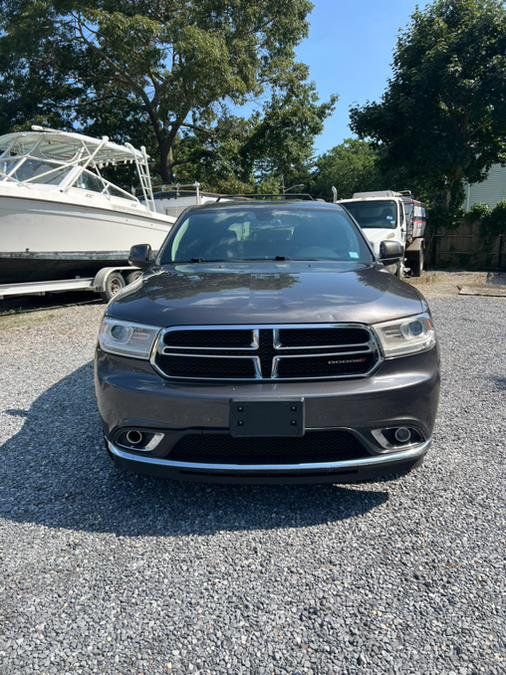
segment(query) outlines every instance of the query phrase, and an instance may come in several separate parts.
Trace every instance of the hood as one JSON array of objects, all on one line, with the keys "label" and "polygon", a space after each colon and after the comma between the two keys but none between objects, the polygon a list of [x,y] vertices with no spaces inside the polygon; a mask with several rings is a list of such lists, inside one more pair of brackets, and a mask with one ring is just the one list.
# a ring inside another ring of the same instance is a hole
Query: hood
[{"label": "hood", "polygon": [[107,307],[107,314],[119,319],[163,327],[174,325],[190,325],[321,322],[354,322],[373,323],[420,313],[427,308],[425,300],[415,288],[399,280],[380,265],[357,265],[351,270],[348,263],[262,262],[258,263],[235,263],[176,265],[153,269],[115,298]]},{"label": "hood", "polygon": [[380,243],[386,240],[395,240],[399,241],[398,235],[398,231],[393,229],[387,228],[363,228],[363,233],[371,244],[376,255],[379,255]]}]

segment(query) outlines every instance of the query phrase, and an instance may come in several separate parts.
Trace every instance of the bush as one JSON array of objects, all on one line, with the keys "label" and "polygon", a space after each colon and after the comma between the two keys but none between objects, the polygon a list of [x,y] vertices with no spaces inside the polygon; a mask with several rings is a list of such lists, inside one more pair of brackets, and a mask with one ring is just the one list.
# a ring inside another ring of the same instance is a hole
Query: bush
[{"label": "bush", "polygon": [[486,222],[489,218],[492,211],[488,204],[484,203],[476,202],[472,207],[464,216],[465,221],[469,223],[479,222],[482,224]]},{"label": "bush", "polygon": [[486,235],[497,236],[501,234],[506,234],[506,201],[500,201],[491,212],[489,216],[482,223],[482,232]]}]

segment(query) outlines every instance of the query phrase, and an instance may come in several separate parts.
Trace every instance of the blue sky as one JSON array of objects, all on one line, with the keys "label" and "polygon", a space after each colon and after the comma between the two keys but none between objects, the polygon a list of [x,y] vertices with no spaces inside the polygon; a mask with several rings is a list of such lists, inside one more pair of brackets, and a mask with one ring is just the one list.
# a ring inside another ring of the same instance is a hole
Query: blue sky
[{"label": "blue sky", "polygon": [[351,104],[375,100],[381,96],[391,72],[392,56],[398,30],[408,23],[411,14],[417,6],[423,7],[427,4],[425,0],[347,0],[312,0],[315,7],[310,18],[310,35],[297,50],[299,60],[309,65],[312,79],[316,82],[319,94],[323,100],[333,93],[338,94],[340,98],[333,116],[327,121],[324,132],[316,141],[317,152],[324,152],[351,135],[348,125],[348,109]]}]

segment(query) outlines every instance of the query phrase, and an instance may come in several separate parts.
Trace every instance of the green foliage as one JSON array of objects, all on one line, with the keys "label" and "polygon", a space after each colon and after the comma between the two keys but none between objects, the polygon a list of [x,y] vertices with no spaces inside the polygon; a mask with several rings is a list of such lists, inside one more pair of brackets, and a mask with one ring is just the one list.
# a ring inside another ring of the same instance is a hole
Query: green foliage
[{"label": "green foliage", "polygon": [[286,185],[301,181],[301,176],[307,178],[310,163],[312,159],[314,138],[322,132],[324,122],[334,109],[338,97],[332,96],[328,102],[319,104],[315,83],[308,81],[308,70],[305,65],[298,63],[285,70],[273,80],[271,98],[264,104],[263,114],[244,149],[245,154],[249,159],[256,175],[264,181],[270,176],[281,176]]},{"label": "green foliage", "polygon": [[463,200],[462,184],[464,180],[471,183],[483,179],[490,165],[506,156],[506,9],[502,0],[437,0],[422,10],[416,10],[407,28],[400,33],[394,57],[394,74],[381,100],[351,109],[352,129],[363,138],[370,138],[382,148],[383,166],[389,169],[402,166],[407,178],[421,182],[430,195],[436,221],[447,224],[454,220]]},{"label": "green foliage", "polygon": [[211,127],[186,131],[178,140],[174,148],[176,159],[174,167],[179,182],[190,182],[197,180],[208,189],[228,193],[233,191],[231,186],[238,185],[240,192],[253,190],[253,177],[250,164],[245,158],[244,147],[253,132],[256,122],[255,118],[247,120],[231,115],[226,109]]},{"label": "green foliage", "polygon": [[379,189],[388,189],[392,187],[390,184],[386,183],[379,170],[379,154],[372,144],[366,141],[354,139],[347,139],[341,144],[333,148],[318,158],[316,162],[316,168],[313,175],[311,188],[314,195],[324,199],[330,199],[332,186],[336,187],[339,198],[350,198],[354,192]]},{"label": "green foliage", "polygon": [[466,222],[471,223],[478,222],[483,223],[489,218],[492,211],[488,204],[480,202],[476,202],[478,203],[473,204],[472,208],[465,214],[464,219]]},{"label": "green foliage", "polygon": [[[215,184],[233,179],[248,185],[255,171],[260,181],[271,172],[302,166],[325,117],[332,109],[333,101],[320,105],[303,66],[294,64],[294,48],[307,33],[307,16],[313,5],[307,0],[186,0],[55,0],[4,0],[0,7],[0,131],[35,121],[61,127],[77,127],[93,133],[105,133],[119,140],[143,141],[157,159],[157,169],[164,182],[170,182],[186,163],[196,162],[205,176],[210,173],[210,154],[218,147],[224,152],[211,172]],[[220,119],[220,111],[226,102],[244,103],[247,96],[269,94],[266,83],[272,83],[272,98],[245,139],[246,120],[231,121],[229,114]],[[239,137],[229,142],[223,131],[227,125],[234,125]],[[269,159],[269,167],[257,166],[260,151]]]},{"label": "green foliage", "polygon": [[41,0],[12,0],[0,2],[0,133],[26,129],[31,124],[53,125],[62,128],[70,128],[75,119],[74,108],[78,97],[85,95],[85,91],[62,69],[63,63],[70,72],[79,58],[79,50],[76,45],[72,50],[64,46],[65,27],[57,28],[55,24],[56,11],[52,4]]},{"label": "green foliage", "polygon": [[506,235],[506,201],[500,201],[490,213],[482,222],[481,230],[483,235],[490,236]]},{"label": "green foliage", "polygon": [[475,203],[471,209],[465,214],[463,218],[465,222],[472,223],[479,223],[481,235],[486,238],[491,237],[495,237],[501,234],[506,234],[506,201],[499,201],[493,210],[485,203]]}]

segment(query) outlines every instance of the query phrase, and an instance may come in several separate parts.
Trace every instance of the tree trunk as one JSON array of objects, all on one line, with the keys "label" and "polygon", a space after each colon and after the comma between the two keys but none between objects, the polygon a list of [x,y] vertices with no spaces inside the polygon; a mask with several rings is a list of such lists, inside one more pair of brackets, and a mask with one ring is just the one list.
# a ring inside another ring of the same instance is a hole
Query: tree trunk
[{"label": "tree trunk", "polygon": [[450,211],[450,207],[452,199],[452,185],[450,184],[446,187],[445,192],[444,201],[445,209],[447,213]]},{"label": "tree trunk", "polygon": [[159,151],[159,165],[158,172],[164,184],[170,184],[174,182],[173,168],[174,160],[173,148],[166,139],[161,145]]},{"label": "tree trunk", "polygon": [[189,105],[183,110],[162,137],[161,133],[158,137],[159,141],[160,162],[159,171],[160,175],[165,184],[169,184],[173,183],[175,179],[173,171],[175,162],[174,153],[174,144],[181,126],[189,112],[191,106]]}]

